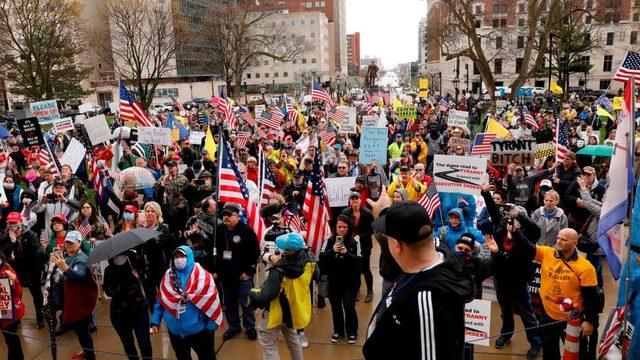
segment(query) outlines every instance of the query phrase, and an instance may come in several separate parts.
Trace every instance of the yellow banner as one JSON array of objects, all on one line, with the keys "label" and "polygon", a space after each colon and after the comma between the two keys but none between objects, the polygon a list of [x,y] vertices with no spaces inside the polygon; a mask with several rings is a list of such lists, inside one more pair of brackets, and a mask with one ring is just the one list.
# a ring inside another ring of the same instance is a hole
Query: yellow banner
[{"label": "yellow banner", "polygon": [[419,81],[419,97],[423,98],[427,98],[428,96],[428,94],[429,80],[425,78],[420,78]]},{"label": "yellow banner", "polygon": [[613,110],[621,110],[622,108],[623,101],[623,97],[614,97],[613,100]]}]

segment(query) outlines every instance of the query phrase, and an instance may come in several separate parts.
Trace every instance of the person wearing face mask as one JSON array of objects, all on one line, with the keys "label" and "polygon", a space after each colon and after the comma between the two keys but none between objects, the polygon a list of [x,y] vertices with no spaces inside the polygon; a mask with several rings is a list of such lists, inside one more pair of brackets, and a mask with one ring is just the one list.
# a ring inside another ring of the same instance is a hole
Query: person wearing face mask
[{"label": "person wearing face mask", "polygon": [[6,225],[6,214],[11,213],[9,212],[17,211],[20,205],[20,196],[22,192],[22,188],[16,184],[13,177],[6,176],[3,182],[3,186],[0,192],[1,199],[0,202],[0,229],[4,229]]},{"label": "person wearing face mask", "polygon": [[11,289],[11,296],[13,303],[14,314],[12,319],[0,320],[0,330],[4,338],[7,348],[6,358],[12,360],[23,360],[24,357],[19,334],[18,333],[18,328],[20,324],[20,320],[24,317],[26,310],[25,306],[22,300],[23,289],[18,276],[10,264],[6,262],[3,254],[0,254],[0,277],[9,278]]},{"label": "person wearing face mask", "polygon": [[205,170],[199,175],[198,180],[192,180],[190,185],[186,187],[183,191],[184,198],[188,201],[191,209],[193,208],[193,204],[199,202],[206,198],[211,196],[215,190],[213,186],[213,178],[212,174],[208,171]]},{"label": "person wearing face mask", "polygon": [[133,230],[137,227],[137,215],[139,210],[136,206],[132,205],[125,205],[122,217],[119,223],[115,227],[114,233],[117,234],[121,232],[125,232]]},{"label": "person wearing face mask", "polygon": [[37,226],[38,219],[36,214],[32,211],[33,207],[36,202],[36,196],[34,192],[29,189],[25,189],[27,190],[23,190],[20,196],[20,204],[17,211],[21,214],[23,226],[34,231],[34,232],[39,233],[41,229],[41,226]]},{"label": "person wearing face mask", "polygon": [[468,233],[472,235],[475,241],[481,244],[484,243],[484,239],[482,235],[475,227],[467,225],[464,218],[463,210],[459,208],[455,208],[448,212],[449,225],[440,227],[436,233],[439,237],[441,244],[446,246],[452,250],[455,248],[456,241],[461,238],[463,234]]},{"label": "person wearing face mask", "polygon": [[[222,311],[218,292],[212,275],[201,267],[201,265],[194,261],[193,251],[187,246],[182,245],[173,252],[169,269],[164,274],[153,313],[150,330],[151,334],[157,334],[161,323],[164,320],[168,330],[171,345],[178,360],[190,360],[192,349],[197,355],[198,359],[215,359],[214,331],[222,324]],[[198,281],[202,278],[206,278],[204,287],[185,287],[189,281]],[[194,297],[209,297],[214,301],[210,302],[197,301]]]},{"label": "person wearing face mask", "polygon": [[152,349],[149,332],[149,315],[146,304],[146,300],[139,277],[135,273],[126,252],[109,259],[109,263],[104,272],[103,290],[111,298],[110,307],[110,320],[123,345],[125,352],[130,359],[138,359],[138,352],[135,345],[134,334],[138,344],[142,358],[152,358]]},{"label": "person wearing face mask", "polygon": [[39,253],[40,243],[37,235],[31,231],[22,226],[22,218],[18,212],[10,212],[7,217],[7,226],[5,231],[0,237],[0,252],[13,268],[21,281],[23,286],[28,287],[32,295],[34,306],[36,312],[37,326],[40,330],[45,325],[42,314],[43,298],[40,282],[45,266],[47,259]]}]

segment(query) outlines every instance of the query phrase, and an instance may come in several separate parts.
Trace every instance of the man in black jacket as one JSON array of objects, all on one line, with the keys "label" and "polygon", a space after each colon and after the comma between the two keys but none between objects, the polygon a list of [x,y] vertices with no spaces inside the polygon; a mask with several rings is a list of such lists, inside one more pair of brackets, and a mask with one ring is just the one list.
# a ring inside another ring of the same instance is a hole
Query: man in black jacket
[{"label": "man in black jacket", "polygon": [[366,359],[462,359],[464,339],[464,312],[465,304],[474,298],[474,287],[472,278],[462,262],[448,250],[434,247],[433,225],[425,209],[415,201],[401,201],[388,208],[385,215],[374,221],[373,226],[375,230],[386,235],[388,247],[391,254],[401,267],[403,272],[379,303],[368,327],[367,338],[363,350]]},{"label": "man in black jacket", "polygon": [[[581,198],[579,191],[580,191],[580,187],[577,181],[573,181],[564,194],[562,198],[563,208],[567,214],[569,227],[580,233],[587,222],[591,214],[585,207],[584,202]],[[605,193],[605,187],[597,181],[595,168],[586,165],[582,171],[581,177],[585,181],[587,189],[594,200],[602,201]]]},{"label": "man in black jacket", "polygon": [[257,334],[255,328],[255,313],[248,308],[248,295],[253,285],[253,276],[256,270],[256,266],[260,253],[259,245],[256,235],[249,226],[240,221],[239,216],[241,209],[240,204],[226,203],[222,211],[223,224],[218,226],[217,230],[215,248],[215,263],[214,270],[222,286],[223,294],[223,303],[226,319],[230,328],[223,335],[223,340],[228,340],[241,332],[240,321],[238,306],[242,305],[243,311],[242,317],[244,327],[250,340],[257,340]]}]

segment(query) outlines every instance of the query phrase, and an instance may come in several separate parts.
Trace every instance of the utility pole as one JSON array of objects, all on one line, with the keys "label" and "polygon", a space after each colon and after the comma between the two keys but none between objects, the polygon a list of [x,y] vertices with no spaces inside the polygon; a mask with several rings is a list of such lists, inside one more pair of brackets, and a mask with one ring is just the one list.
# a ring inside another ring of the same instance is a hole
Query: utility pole
[{"label": "utility pole", "polygon": [[549,34],[549,54],[548,81],[549,81],[548,86],[549,91],[551,92],[551,88],[552,70],[552,59],[553,39],[554,34]]}]

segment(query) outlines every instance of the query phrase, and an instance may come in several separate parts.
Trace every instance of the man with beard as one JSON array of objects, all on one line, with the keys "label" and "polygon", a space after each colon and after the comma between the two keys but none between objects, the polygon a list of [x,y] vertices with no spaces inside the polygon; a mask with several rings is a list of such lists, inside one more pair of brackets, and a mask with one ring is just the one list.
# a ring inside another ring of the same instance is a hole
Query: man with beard
[{"label": "man with beard", "polygon": [[530,211],[532,207],[534,186],[541,179],[553,174],[555,169],[555,165],[548,169],[536,173],[530,176],[525,176],[523,165],[516,165],[512,163],[509,166],[509,172],[507,176],[507,202],[510,203],[527,208]]}]

